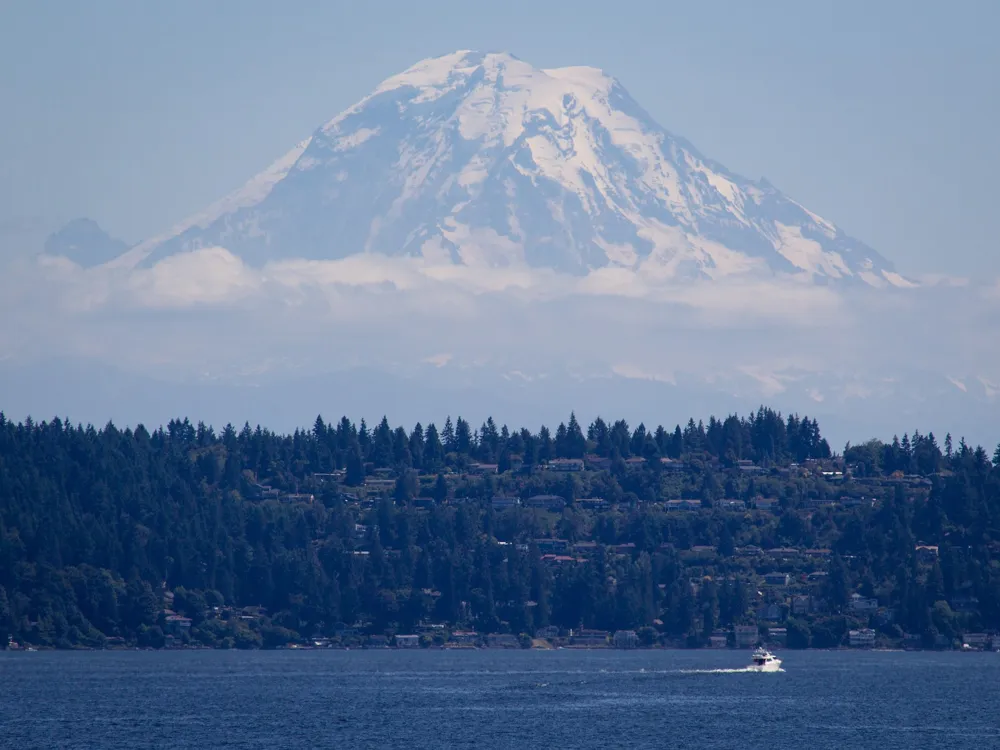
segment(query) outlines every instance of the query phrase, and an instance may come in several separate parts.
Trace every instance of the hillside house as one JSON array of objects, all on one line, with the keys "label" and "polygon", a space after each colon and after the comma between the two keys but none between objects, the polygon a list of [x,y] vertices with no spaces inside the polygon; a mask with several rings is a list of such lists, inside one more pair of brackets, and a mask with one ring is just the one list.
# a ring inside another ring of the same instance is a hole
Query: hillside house
[{"label": "hillside house", "polygon": [[557,458],[549,461],[546,468],[551,471],[562,472],[581,472],[585,468],[583,459],[569,458]]},{"label": "hillside house", "polygon": [[474,463],[469,465],[468,470],[469,474],[477,475],[498,474],[498,464],[494,463]]},{"label": "hillside house", "polygon": [[584,460],[587,468],[592,471],[610,471],[612,463],[611,458],[599,456],[594,454],[588,454]]},{"label": "hillside house", "polygon": [[500,496],[496,496],[492,498],[491,503],[493,510],[497,511],[501,511],[513,508],[519,507],[521,503],[520,499],[516,497]]},{"label": "hillside house", "polygon": [[633,457],[624,461],[627,471],[632,472],[639,471],[645,468],[647,463],[646,459],[642,457]]},{"label": "hillside house", "polygon": [[577,499],[574,504],[579,508],[591,512],[602,512],[611,508],[610,503],[602,498],[584,498],[582,499]]},{"label": "hillside house", "polygon": [[697,510],[701,509],[701,500],[685,499],[674,499],[667,501],[664,505],[667,510],[683,511],[684,510]]},{"label": "hillside house", "polygon": [[756,466],[752,460],[740,460],[736,462],[738,470],[743,473],[758,474],[765,472],[764,467]]},{"label": "hillside house", "polygon": [[768,512],[774,512],[781,509],[778,502],[775,498],[766,498],[762,496],[758,496],[754,501],[754,505],[757,510]]},{"label": "hillside house", "polygon": [[541,553],[546,554],[563,554],[569,551],[569,542],[564,539],[553,539],[543,538],[534,540],[536,545]]},{"label": "hillside house", "polygon": [[763,578],[765,585],[773,587],[785,587],[789,585],[791,581],[791,577],[787,573],[777,572],[765,574]]},{"label": "hillside house", "polygon": [[566,500],[559,496],[542,494],[533,496],[527,499],[524,504],[526,507],[534,509],[545,510],[552,512],[560,512],[566,507]]},{"label": "hillside house", "polygon": [[860,616],[869,616],[875,614],[878,610],[878,600],[874,598],[867,598],[856,593],[851,595],[851,600],[849,604],[849,609],[851,613]]}]

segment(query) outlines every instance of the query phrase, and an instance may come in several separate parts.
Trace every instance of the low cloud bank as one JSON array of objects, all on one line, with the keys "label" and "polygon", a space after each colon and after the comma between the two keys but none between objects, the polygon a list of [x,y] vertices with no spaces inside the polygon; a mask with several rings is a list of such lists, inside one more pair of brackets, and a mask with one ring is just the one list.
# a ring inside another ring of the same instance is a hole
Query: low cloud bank
[{"label": "low cloud bank", "polygon": [[214,382],[241,382],[365,366],[414,377],[435,373],[486,373],[512,382],[557,383],[559,378],[614,379],[614,383],[653,383],[676,389],[694,381],[728,396],[778,403],[785,399],[826,409],[864,409],[874,401],[901,397],[916,405],[946,395],[978,400],[985,418],[995,419],[1000,407],[1000,348],[996,345],[1000,311],[1000,285],[941,278],[914,289],[870,289],[810,285],[788,278],[668,283],[624,269],[604,269],[579,278],[531,268],[472,268],[367,254],[329,262],[293,260],[252,268],[222,247],[171,256],[148,269],[82,268],[62,258],[21,259],[0,270],[0,360],[22,362],[58,355],[111,365],[137,373]]}]

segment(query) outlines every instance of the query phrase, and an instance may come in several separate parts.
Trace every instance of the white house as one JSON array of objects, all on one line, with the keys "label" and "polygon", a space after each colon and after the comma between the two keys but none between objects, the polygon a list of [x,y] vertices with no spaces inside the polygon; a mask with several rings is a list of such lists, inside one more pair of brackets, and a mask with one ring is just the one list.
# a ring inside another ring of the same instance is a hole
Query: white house
[{"label": "white house", "polygon": [[858,630],[849,630],[849,645],[853,648],[873,648],[875,644],[875,631],[869,628]]}]

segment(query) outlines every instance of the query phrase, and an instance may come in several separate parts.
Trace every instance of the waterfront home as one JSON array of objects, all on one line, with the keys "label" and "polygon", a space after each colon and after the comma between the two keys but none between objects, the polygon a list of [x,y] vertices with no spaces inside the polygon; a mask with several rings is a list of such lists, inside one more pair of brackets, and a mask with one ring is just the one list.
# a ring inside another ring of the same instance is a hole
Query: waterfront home
[{"label": "waterfront home", "polygon": [[963,637],[963,647],[967,646],[972,649],[985,650],[988,646],[991,640],[987,633],[966,633]]},{"label": "waterfront home", "polygon": [[397,648],[406,649],[419,648],[420,644],[420,636],[415,634],[409,634],[405,635],[395,635],[395,644]]},{"label": "waterfront home", "polygon": [[850,630],[848,634],[850,647],[855,648],[873,648],[875,644],[875,630],[868,628],[857,630]]},{"label": "waterfront home", "polygon": [[756,626],[744,625],[738,625],[734,627],[734,641],[737,648],[750,648],[757,644],[759,640],[759,631]]},{"label": "waterfront home", "polygon": [[633,630],[620,630],[615,632],[612,640],[615,648],[622,649],[631,649],[638,648],[639,644],[639,639],[637,633]]},{"label": "waterfront home", "polygon": [[610,634],[608,631],[585,629],[578,631],[570,631],[570,641],[572,645],[586,647],[602,647],[607,645]]},{"label": "waterfront home", "polygon": [[456,631],[450,634],[449,644],[468,646],[476,646],[480,641],[480,636],[477,632],[469,631]]},{"label": "waterfront home", "polygon": [[773,643],[784,647],[787,643],[787,629],[783,627],[772,627],[768,629],[768,640]]},{"label": "waterfront home", "polygon": [[190,631],[192,623],[191,619],[180,615],[170,615],[165,618],[166,632],[171,635],[178,636]]}]

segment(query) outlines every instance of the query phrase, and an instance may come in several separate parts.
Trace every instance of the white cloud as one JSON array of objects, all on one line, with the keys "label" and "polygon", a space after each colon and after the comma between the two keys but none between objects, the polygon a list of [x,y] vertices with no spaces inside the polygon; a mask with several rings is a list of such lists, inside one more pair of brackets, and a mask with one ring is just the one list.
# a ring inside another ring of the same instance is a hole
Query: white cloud
[{"label": "white cloud", "polygon": [[676,379],[672,372],[651,372],[632,364],[616,364],[611,367],[611,371],[616,375],[629,379],[645,380],[669,384],[676,385]]},{"label": "white cloud", "polygon": [[135,306],[153,308],[182,308],[231,303],[247,298],[261,288],[264,279],[260,273],[245,266],[240,259],[222,247],[211,247],[169,257],[159,262],[149,269],[136,270],[124,276],[124,292],[130,295]]},{"label": "white cloud", "polygon": [[448,362],[452,360],[452,355],[447,353],[443,353],[424,358],[422,361],[426,363],[431,364],[439,368],[443,367],[448,364]]},{"label": "white cloud", "polygon": [[81,268],[61,258],[20,264],[0,272],[0,356],[9,362],[55,354],[83,357],[173,378],[241,382],[282,374],[365,366],[413,377],[460,378],[471,384],[486,375],[520,389],[542,389],[552,401],[569,373],[600,388],[622,388],[615,378],[633,381],[627,391],[669,384],[671,394],[695,388],[753,403],[796,403],[844,416],[910,393],[914,398],[980,398],[986,406],[997,403],[1000,348],[990,345],[1000,322],[1000,286],[939,284],[913,289],[856,289],[805,284],[790,278],[697,280],[681,283],[618,267],[575,277],[522,266],[498,268],[458,266],[421,258],[389,258],[369,253],[334,261],[290,260],[252,269],[223,248],[209,248],[168,258],[147,269]]}]

